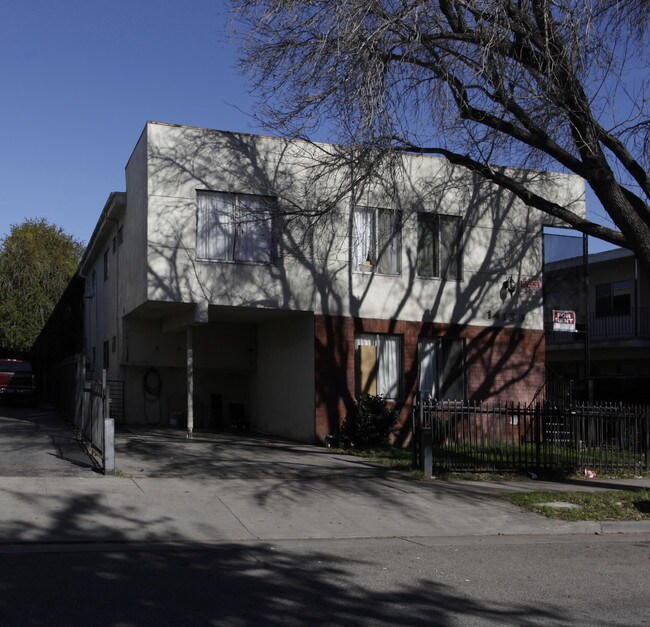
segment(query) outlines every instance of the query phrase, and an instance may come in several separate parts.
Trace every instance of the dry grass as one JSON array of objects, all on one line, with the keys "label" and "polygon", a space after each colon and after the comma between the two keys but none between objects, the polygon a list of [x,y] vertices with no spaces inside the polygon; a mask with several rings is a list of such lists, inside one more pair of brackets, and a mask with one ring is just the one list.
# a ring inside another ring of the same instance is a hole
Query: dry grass
[{"label": "dry grass", "polygon": [[[532,492],[503,495],[499,497],[528,510],[541,514],[550,518],[572,521],[627,521],[650,520],[650,490],[639,489],[637,490],[604,490],[585,492]],[[579,505],[578,508],[565,509],[548,505],[553,502],[561,502]]]}]

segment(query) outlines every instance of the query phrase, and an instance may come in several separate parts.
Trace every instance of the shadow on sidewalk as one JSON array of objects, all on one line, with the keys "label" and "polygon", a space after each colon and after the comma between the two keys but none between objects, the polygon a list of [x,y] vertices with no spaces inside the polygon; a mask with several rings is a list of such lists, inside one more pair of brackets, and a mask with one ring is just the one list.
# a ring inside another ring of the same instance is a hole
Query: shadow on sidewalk
[{"label": "shadow on sidewalk", "polygon": [[[262,543],[248,544],[233,543],[192,548],[146,545],[146,541],[135,546],[127,546],[111,524],[104,527],[106,544],[42,547],[34,551],[27,545],[18,550],[1,549],[0,572],[3,593],[0,602],[0,624],[85,624],[89,621],[100,627],[121,624],[154,625],[193,625],[204,624],[249,625],[361,624],[426,626],[455,624],[458,617],[501,624],[526,624],[532,615],[537,623],[573,622],[551,604],[544,607],[521,600],[504,605],[469,599],[456,584],[445,584],[412,572],[400,583],[385,578],[385,557],[359,558],[355,551],[344,557],[334,550],[312,550],[308,545],[278,550]],[[25,528],[23,520],[4,530],[14,535],[42,539],[73,537],[105,506],[100,495],[65,498],[51,524],[40,532]],[[94,537],[102,538],[102,526],[99,522]]]},{"label": "shadow on sidewalk", "polygon": [[36,476],[84,476],[98,471],[97,467],[78,440],[70,425],[50,407],[35,408],[20,406],[0,405],[0,476],[15,476],[19,477]]}]

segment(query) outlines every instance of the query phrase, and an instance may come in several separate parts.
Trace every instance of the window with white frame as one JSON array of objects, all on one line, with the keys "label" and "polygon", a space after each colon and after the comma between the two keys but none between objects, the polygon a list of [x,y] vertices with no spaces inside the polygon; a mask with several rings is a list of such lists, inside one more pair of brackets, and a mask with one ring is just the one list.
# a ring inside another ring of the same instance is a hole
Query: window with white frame
[{"label": "window with white frame", "polygon": [[373,334],[360,334],[355,336],[355,354],[357,370],[356,382],[357,394],[363,394],[380,395],[388,399],[399,399],[401,395],[402,365],[402,337],[397,335]]},{"label": "window with white frame", "polygon": [[351,255],[352,266],[355,271],[368,272],[374,271],[383,274],[399,274],[401,270],[401,219],[400,212],[393,210],[368,207],[354,207],[353,220]]},{"label": "window with white frame", "polygon": [[435,277],[456,280],[461,280],[462,276],[461,262],[462,256],[462,241],[461,218],[457,216],[442,215],[434,213],[418,212],[417,217],[418,238],[417,255],[417,274],[421,277],[431,278]]},{"label": "window with white frame", "polygon": [[275,204],[273,197],[217,192],[198,191],[197,196],[197,229],[196,258],[208,260],[271,263],[273,259],[273,219]]},{"label": "window with white frame", "polygon": [[422,338],[418,343],[419,366],[419,389],[424,396],[440,400],[465,400],[465,373],[464,340],[456,338]]}]

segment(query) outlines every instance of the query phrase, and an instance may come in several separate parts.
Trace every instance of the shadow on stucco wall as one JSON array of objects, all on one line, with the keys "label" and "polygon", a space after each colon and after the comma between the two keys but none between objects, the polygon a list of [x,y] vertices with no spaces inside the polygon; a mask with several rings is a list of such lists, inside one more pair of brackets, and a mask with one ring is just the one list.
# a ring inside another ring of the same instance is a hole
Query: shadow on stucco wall
[{"label": "shadow on stucco wall", "polygon": [[[413,157],[388,159],[341,148],[228,133],[174,127],[149,145],[151,224],[149,235],[148,268],[151,300],[198,303],[220,303],[228,306],[318,313],[315,343],[317,403],[323,404],[330,433],[354,401],[354,333],[372,328],[381,333],[416,334],[410,345],[413,355],[404,361],[402,419],[407,424],[409,401],[418,384],[417,338],[424,337],[465,338],[466,397],[477,400],[531,396],[543,378],[544,343],[541,316],[541,290],[525,290],[519,280],[534,277],[541,281],[542,246],[540,214],[516,201],[511,194],[441,160]],[[273,263],[264,265],[205,262],[196,259],[196,193],[199,189],[273,196],[278,202],[273,224]],[[377,273],[359,274],[349,261],[353,245],[352,206],[386,207],[400,211],[404,246],[399,277],[386,277]],[[462,216],[463,280],[418,278],[416,254],[417,234],[415,214],[420,211]],[[525,170],[520,179],[533,186],[544,186],[553,194],[551,175]],[[503,287],[512,276],[516,290],[511,293]],[[405,332],[404,319],[413,323]],[[370,319],[383,322],[368,325]]]}]

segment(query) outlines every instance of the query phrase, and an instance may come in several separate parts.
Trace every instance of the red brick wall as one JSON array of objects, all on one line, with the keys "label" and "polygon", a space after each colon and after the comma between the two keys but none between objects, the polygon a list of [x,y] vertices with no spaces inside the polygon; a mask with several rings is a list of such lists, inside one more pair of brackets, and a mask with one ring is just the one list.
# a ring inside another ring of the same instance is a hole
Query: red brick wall
[{"label": "red brick wall", "polygon": [[544,381],[544,332],[505,327],[480,327],[391,320],[382,320],[316,315],[315,320],[315,368],[316,400],[315,427],[317,438],[323,440],[326,435],[336,433],[340,421],[354,401],[355,388],[354,333],[391,333],[403,336],[403,401],[397,405],[400,415],[400,423],[405,426],[401,438],[407,438],[413,392],[417,390],[418,373],[417,346],[420,337],[441,337],[466,338],[466,357],[467,399],[476,401],[501,400],[529,402]]}]

